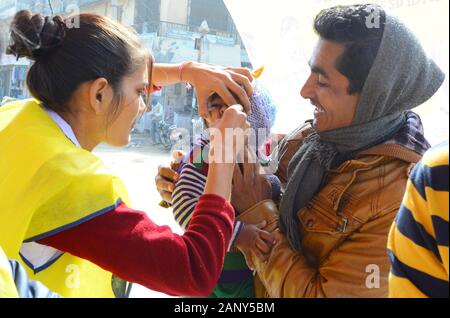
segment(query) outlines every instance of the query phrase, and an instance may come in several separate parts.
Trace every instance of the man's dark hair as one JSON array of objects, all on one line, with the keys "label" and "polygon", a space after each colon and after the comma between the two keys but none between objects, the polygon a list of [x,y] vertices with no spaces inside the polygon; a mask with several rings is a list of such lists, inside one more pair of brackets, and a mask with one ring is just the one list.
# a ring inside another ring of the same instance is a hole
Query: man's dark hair
[{"label": "man's dark hair", "polygon": [[381,7],[376,5],[367,4],[362,5],[338,6],[323,10],[316,16],[314,23],[314,29],[319,34],[322,39],[344,44],[346,49],[335,65],[337,70],[349,79],[350,83],[348,90],[349,95],[362,92],[366,80],[379,50],[384,30],[386,15],[384,11]]}]

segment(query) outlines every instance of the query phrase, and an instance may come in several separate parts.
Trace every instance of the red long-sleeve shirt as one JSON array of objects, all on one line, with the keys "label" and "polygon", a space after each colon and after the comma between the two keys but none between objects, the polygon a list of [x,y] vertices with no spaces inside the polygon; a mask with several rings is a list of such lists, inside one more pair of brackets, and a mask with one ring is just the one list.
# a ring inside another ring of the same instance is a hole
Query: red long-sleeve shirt
[{"label": "red long-sleeve shirt", "polygon": [[125,280],[140,284],[150,289],[172,295],[206,296],[210,294],[218,280],[223,266],[224,259],[232,234],[234,219],[234,209],[224,198],[214,195],[204,195],[200,198],[189,227],[183,236],[173,233],[168,226],[158,226],[149,219],[145,213],[127,208],[124,204],[109,212],[75,227],[64,231],[39,241],[40,244],[44,244],[92,262]]}]

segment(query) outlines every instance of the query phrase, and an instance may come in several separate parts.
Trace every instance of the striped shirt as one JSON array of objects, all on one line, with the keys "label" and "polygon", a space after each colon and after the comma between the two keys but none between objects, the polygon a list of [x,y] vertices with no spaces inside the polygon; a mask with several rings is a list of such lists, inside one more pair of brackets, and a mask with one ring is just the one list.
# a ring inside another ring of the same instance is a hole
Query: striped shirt
[{"label": "striped shirt", "polygon": [[388,252],[391,262],[390,287],[390,297],[407,297],[418,298],[427,297],[438,298],[449,297],[449,147],[448,142],[430,150],[412,171],[403,202],[389,235]]},{"label": "striped shirt", "polygon": [[[174,218],[183,230],[187,229],[200,196],[203,194],[206,184],[209,165],[205,162],[204,157],[208,155],[209,151],[208,149],[209,143],[207,139],[201,138],[196,143],[189,154],[183,161],[178,171],[179,173],[179,177],[172,195],[172,205]],[[244,224],[236,220],[233,233],[230,243],[229,250],[234,244],[236,238],[242,229]]]}]

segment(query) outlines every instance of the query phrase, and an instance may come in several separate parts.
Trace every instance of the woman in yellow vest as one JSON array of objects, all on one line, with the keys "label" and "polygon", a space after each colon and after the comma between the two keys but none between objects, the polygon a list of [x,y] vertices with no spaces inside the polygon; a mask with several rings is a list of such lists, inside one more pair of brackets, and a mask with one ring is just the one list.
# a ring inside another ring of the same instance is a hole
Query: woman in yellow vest
[{"label": "woman in yellow vest", "polygon": [[10,265],[6,256],[0,247],[0,298],[18,298],[18,292],[15,285],[12,275]]},{"label": "woman in yellow vest", "polygon": [[[34,60],[27,76],[27,86],[34,99],[14,102],[0,108],[0,242],[8,258],[18,259],[25,265],[31,278],[41,282],[53,291],[65,297],[121,297],[129,295],[128,281],[139,283],[151,289],[174,295],[207,296],[212,290],[220,274],[233,231],[234,211],[228,202],[234,163],[212,163],[205,192],[200,200],[190,226],[183,236],[172,233],[168,227],[158,227],[142,212],[131,209],[126,190],[120,180],[109,172],[100,159],[90,152],[102,141],[116,147],[128,144],[131,131],[139,115],[145,111],[144,97],[158,87],[184,81],[193,84],[197,90],[201,115],[207,116],[206,105],[207,97],[214,91],[218,92],[230,106],[235,104],[233,93],[249,109],[247,94],[251,94],[250,73],[242,69],[215,70],[196,63],[173,65],[155,64],[135,34],[119,24],[101,16],[90,14],[81,14],[64,21],[59,17],[46,17],[26,11],[17,12],[11,25],[11,44],[7,53]],[[219,131],[224,132],[225,128],[244,128],[248,126],[243,106],[236,105],[228,109],[219,126]],[[219,137],[212,145],[214,154],[225,153],[226,149]]]}]

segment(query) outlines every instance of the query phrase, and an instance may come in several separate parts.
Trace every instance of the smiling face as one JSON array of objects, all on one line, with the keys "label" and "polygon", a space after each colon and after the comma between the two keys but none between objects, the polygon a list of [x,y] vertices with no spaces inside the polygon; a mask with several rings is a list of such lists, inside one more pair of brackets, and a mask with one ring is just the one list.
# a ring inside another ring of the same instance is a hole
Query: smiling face
[{"label": "smiling face", "polygon": [[[118,147],[127,145],[130,141],[131,132],[138,119],[138,117],[144,113],[147,107],[146,103],[144,101],[144,96],[147,92],[149,80],[147,65],[144,65],[135,72],[129,76],[125,77],[122,82],[122,92],[116,117],[114,115],[114,120],[108,124],[105,142],[113,146],[117,146]],[[113,112],[114,103],[111,106],[110,112]]]},{"label": "smiling face", "polygon": [[346,77],[337,70],[336,65],[345,50],[345,46],[336,42],[320,39],[315,49],[310,62],[311,74],[301,90],[301,96],[306,99],[309,99],[315,108],[313,127],[318,132],[322,132],[350,126],[352,123],[361,94],[349,94],[348,90],[350,82]]}]

